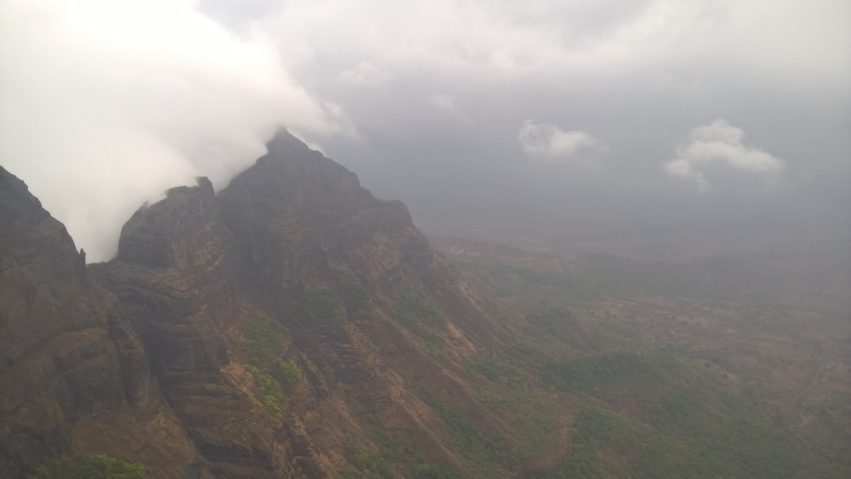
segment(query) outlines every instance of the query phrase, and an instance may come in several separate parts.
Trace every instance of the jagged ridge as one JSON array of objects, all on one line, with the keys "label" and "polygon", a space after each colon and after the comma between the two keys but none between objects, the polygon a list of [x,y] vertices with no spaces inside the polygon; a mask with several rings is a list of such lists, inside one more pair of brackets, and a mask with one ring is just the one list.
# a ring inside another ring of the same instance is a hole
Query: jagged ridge
[{"label": "jagged ridge", "polygon": [[[352,447],[373,451],[389,440],[407,445],[409,466],[426,462],[462,472],[472,467],[453,445],[443,411],[457,411],[485,434],[508,435],[509,427],[475,398],[459,375],[460,366],[480,350],[498,344],[499,333],[486,319],[469,288],[416,228],[402,202],[376,200],[350,171],[310,149],[283,130],[269,144],[267,153],[216,196],[208,179],[199,179],[198,186],[173,188],[161,202],[140,208],[123,228],[117,257],[108,263],[90,266],[87,278],[65,229],[41,209],[44,231],[61,231],[58,245],[32,243],[35,253],[19,253],[14,266],[20,269],[22,254],[49,256],[60,250],[72,281],[63,281],[72,297],[110,304],[115,320],[98,322],[97,330],[111,339],[117,370],[109,384],[123,384],[107,407],[70,407],[66,426],[81,430],[39,457],[26,457],[18,451],[6,452],[14,471],[24,471],[59,450],[103,451],[105,446],[86,434],[108,431],[121,410],[154,412],[180,426],[179,431],[157,436],[169,447],[176,446],[184,455],[169,458],[168,469],[195,477],[336,477],[359,466]],[[137,446],[132,454],[109,448],[109,452],[150,464],[164,460]],[[101,414],[108,416],[87,429],[78,427],[78,418]],[[68,322],[59,317],[46,320],[59,329],[45,333],[48,338],[59,335]],[[28,320],[28,313],[3,307],[4,313],[19,320]],[[20,251],[19,237],[3,242],[4,251]],[[20,413],[20,404],[3,409],[4,420]],[[168,476],[164,467],[154,468],[158,478]],[[10,283],[23,285],[20,275],[9,278]],[[409,474],[403,463],[395,473]],[[38,230],[28,223],[21,231]],[[27,296],[18,290],[9,297]],[[48,277],[44,270],[35,283]]]}]

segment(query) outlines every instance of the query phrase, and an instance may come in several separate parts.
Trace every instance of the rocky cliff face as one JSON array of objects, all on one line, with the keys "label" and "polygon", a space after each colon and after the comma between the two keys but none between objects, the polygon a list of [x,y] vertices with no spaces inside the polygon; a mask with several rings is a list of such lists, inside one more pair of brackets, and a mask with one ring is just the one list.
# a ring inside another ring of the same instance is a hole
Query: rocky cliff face
[{"label": "rocky cliff face", "polygon": [[0,476],[17,477],[60,450],[106,452],[146,463],[155,477],[339,477],[372,467],[363,458],[392,446],[399,456],[381,477],[414,476],[417,470],[470,472],[472,466],[452,436],[456,416],[481,434],[497,437],[511,433],[508,425],[475,397],[464,371],[472,357],[500,344],[499,331],[488,322],[468,286],[415,228],[403,203],[375,199],[350,172],[281,130],[269,144],[269,152],[217,195],[208,180],[200,178],[197,186],[172,188],[163,201],[139,209],[123,228],[117,258],[85,269],[64,227],[44,211],[22,183],[4,170],[0,187],[0,216],[4,225],[0,239],[0,323],[2,404]]},{"label": "rocky cliff face", "polygon": [[[82,260],[64,226],[48,214],[23,183],[4,169],[0,168],[0,305],[0,453],[0,477],[20,477],[35,465],[62,451],[122,452],[125,457],[145,458],[155,473],[163,477],[182,477],[183,469],[197,463],[194,448],[159,393],[156,381],[150,370],[147,355],[133,326],[128,322],[116,297],[89,279]],[[165,448],[155,443],[158,437],[169,437],[170,446]],[[129,441],[144,451],[126,447]]]}]

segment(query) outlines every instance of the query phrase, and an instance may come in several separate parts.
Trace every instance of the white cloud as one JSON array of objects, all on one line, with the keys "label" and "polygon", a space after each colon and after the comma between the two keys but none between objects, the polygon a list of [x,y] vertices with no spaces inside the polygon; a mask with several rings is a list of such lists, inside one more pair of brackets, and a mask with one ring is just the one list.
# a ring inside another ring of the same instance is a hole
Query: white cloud
[{"label": "white cloud", "polygon": [[256,25],[276,40],[288,64],[310,73],[347,70],[358,61],[370,59],[395,78],[438,70],[443,75],[499,82],[554,74],[598,78],[613,75],[641,76],[649,72],[678,80],[711,77],[735,71],[753,81],[775,85],[788,83],[808,90],[815,85],[844,92],[851,77],[851,33],[851,4],[845,0],[813,0],[809,2],[786,0],[698,0],[686,2],[670,0],[601,0],[593,2],[578,0],[539,0],[527,2],[470,2],[462,0],[413,0],[402,2],[379,0],[344,2],[337,0],[292,0],[276,15],[267,15]]},{"label": "white cloud", "polygon": [[386,71],[381,69],[372,63],[367,61],[363,61],[358,63],[355,67],[345,70],[340,76],[341,80],[346,83],[371,87],[381,86],[391,80],[392,76]]},{"label": "white cloud", "polygon": [[668,176],[695,181],[702,192],[712,186],[706,176],[706,170],[715,165],[756,176],[766,176],[779,174],[786,167],[783,161],[760,149],[744,143],[744,131],[721,118],[710,123],[695,128],[691,131],[689,144],[679,148],[675,159],[663,165],[664,170]]},{"label": "white cloud", "polygon": [[447,94],[440,93],[430,95],[425,99],[430,108],[440,113],[441,115],[452,119],[456,122],[465,125],[469,125],[473,123],[472,119],[457,105],[455,97]]},{"label": "white cloud", "polygon": [[555,126],[543,123],[535,123],[530,120],[526,120],[518,132],[518,139],[528,157],[535,159],[545,158],[550,160],[572,156],[582,149],[586,149],[597,145],[597,141],[588,133],[581,131],[564,131]]},{"label": "white cloud", "polygon": [[94,260],[108,259],[114,252],[121,225],[143,201],[155,199],[167,188],[192,182],[195,175],[208,175],[218,187],[264,152],[264,142],[278,125],[286,124],[304,132],[323,134],[352,130],[338,107],[307,92],[280,66],[277,52],[258,38],[240,37],[197,11],[195,2],[184,0],[147,0],[143,2],[122,0],[5,0],[0,3],[0,59],[3,73],[0,82],[0,156],[5,167],[26,181],[48,210],[65,223],[78,245],[86,248]]},{"label": "white cloud", "polygon": [[448,112],[452,112],[456,111],[455,99],[452,96],[444,94],[435,94],[429,97],[429,103],[435,108],[442,111]]}]

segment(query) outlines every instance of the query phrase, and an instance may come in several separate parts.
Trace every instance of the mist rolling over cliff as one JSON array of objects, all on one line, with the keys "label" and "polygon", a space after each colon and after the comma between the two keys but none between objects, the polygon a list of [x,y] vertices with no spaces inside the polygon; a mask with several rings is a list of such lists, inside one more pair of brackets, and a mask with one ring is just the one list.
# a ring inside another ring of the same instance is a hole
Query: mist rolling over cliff
[{"label": "mist rolling over cliff", "polygon": [[851,5],[843,1],[669,1],[407,2],[169,0],[10,0],[0,3],[0,476],[12,478],[332,478],[336,479],[846,477],[851,473],[851,362]]}]

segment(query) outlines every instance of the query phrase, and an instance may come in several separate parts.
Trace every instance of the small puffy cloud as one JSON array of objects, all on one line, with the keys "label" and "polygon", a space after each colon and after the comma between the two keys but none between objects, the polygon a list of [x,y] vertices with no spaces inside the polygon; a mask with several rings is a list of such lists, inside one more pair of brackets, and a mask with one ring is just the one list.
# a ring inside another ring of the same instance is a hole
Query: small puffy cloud
[{"label": "small puffy cloud", "polygon": [[584,149],[596,146],[598,142],[588,133],[581,131],[564,131],[555,126],[543,123],[535,123],[530,120],[526,120],[518,132],[518,139],[528,157],[535,158],[557,159],[571,156]]},{"label": "small puffy cloud", "polygon": [[706,177],[707,169],[718,166],[756,176],[769,176],[779,174],[785,167],[785,162],[758,148],[745,143],[743,130],[722,119],[717,119],[711,123],[694,128],[690,134],[690,143],[679,148],[675,159],[663,165],[665,173],[671,177],[695,181],[702,192],[712,187]]},{"label": "small puffy cloud", "polygon": [[352,68],[346,70],[341,73],[340,78],[343,82],[350,84],[372,87],[376,87],[385,84],[391,79],[391,75],[386,71],[367,61],[362,61]]},{"label": "small puffy cloud", "polygon": [[448,112],[452,112],[456,111],[456,107],[454,98],[452,96],[444,94],[436,94],[429,97],[429,103],[436,109]]},{"label": "small puffy cloud", "polygon": [[442,94],[432,94],[426,98],[428,106],[442,115],[450,118],[461,124],[471,124],[472,122],[471,118],[463,111],[459,108],[454,97],[452,95]]}]

